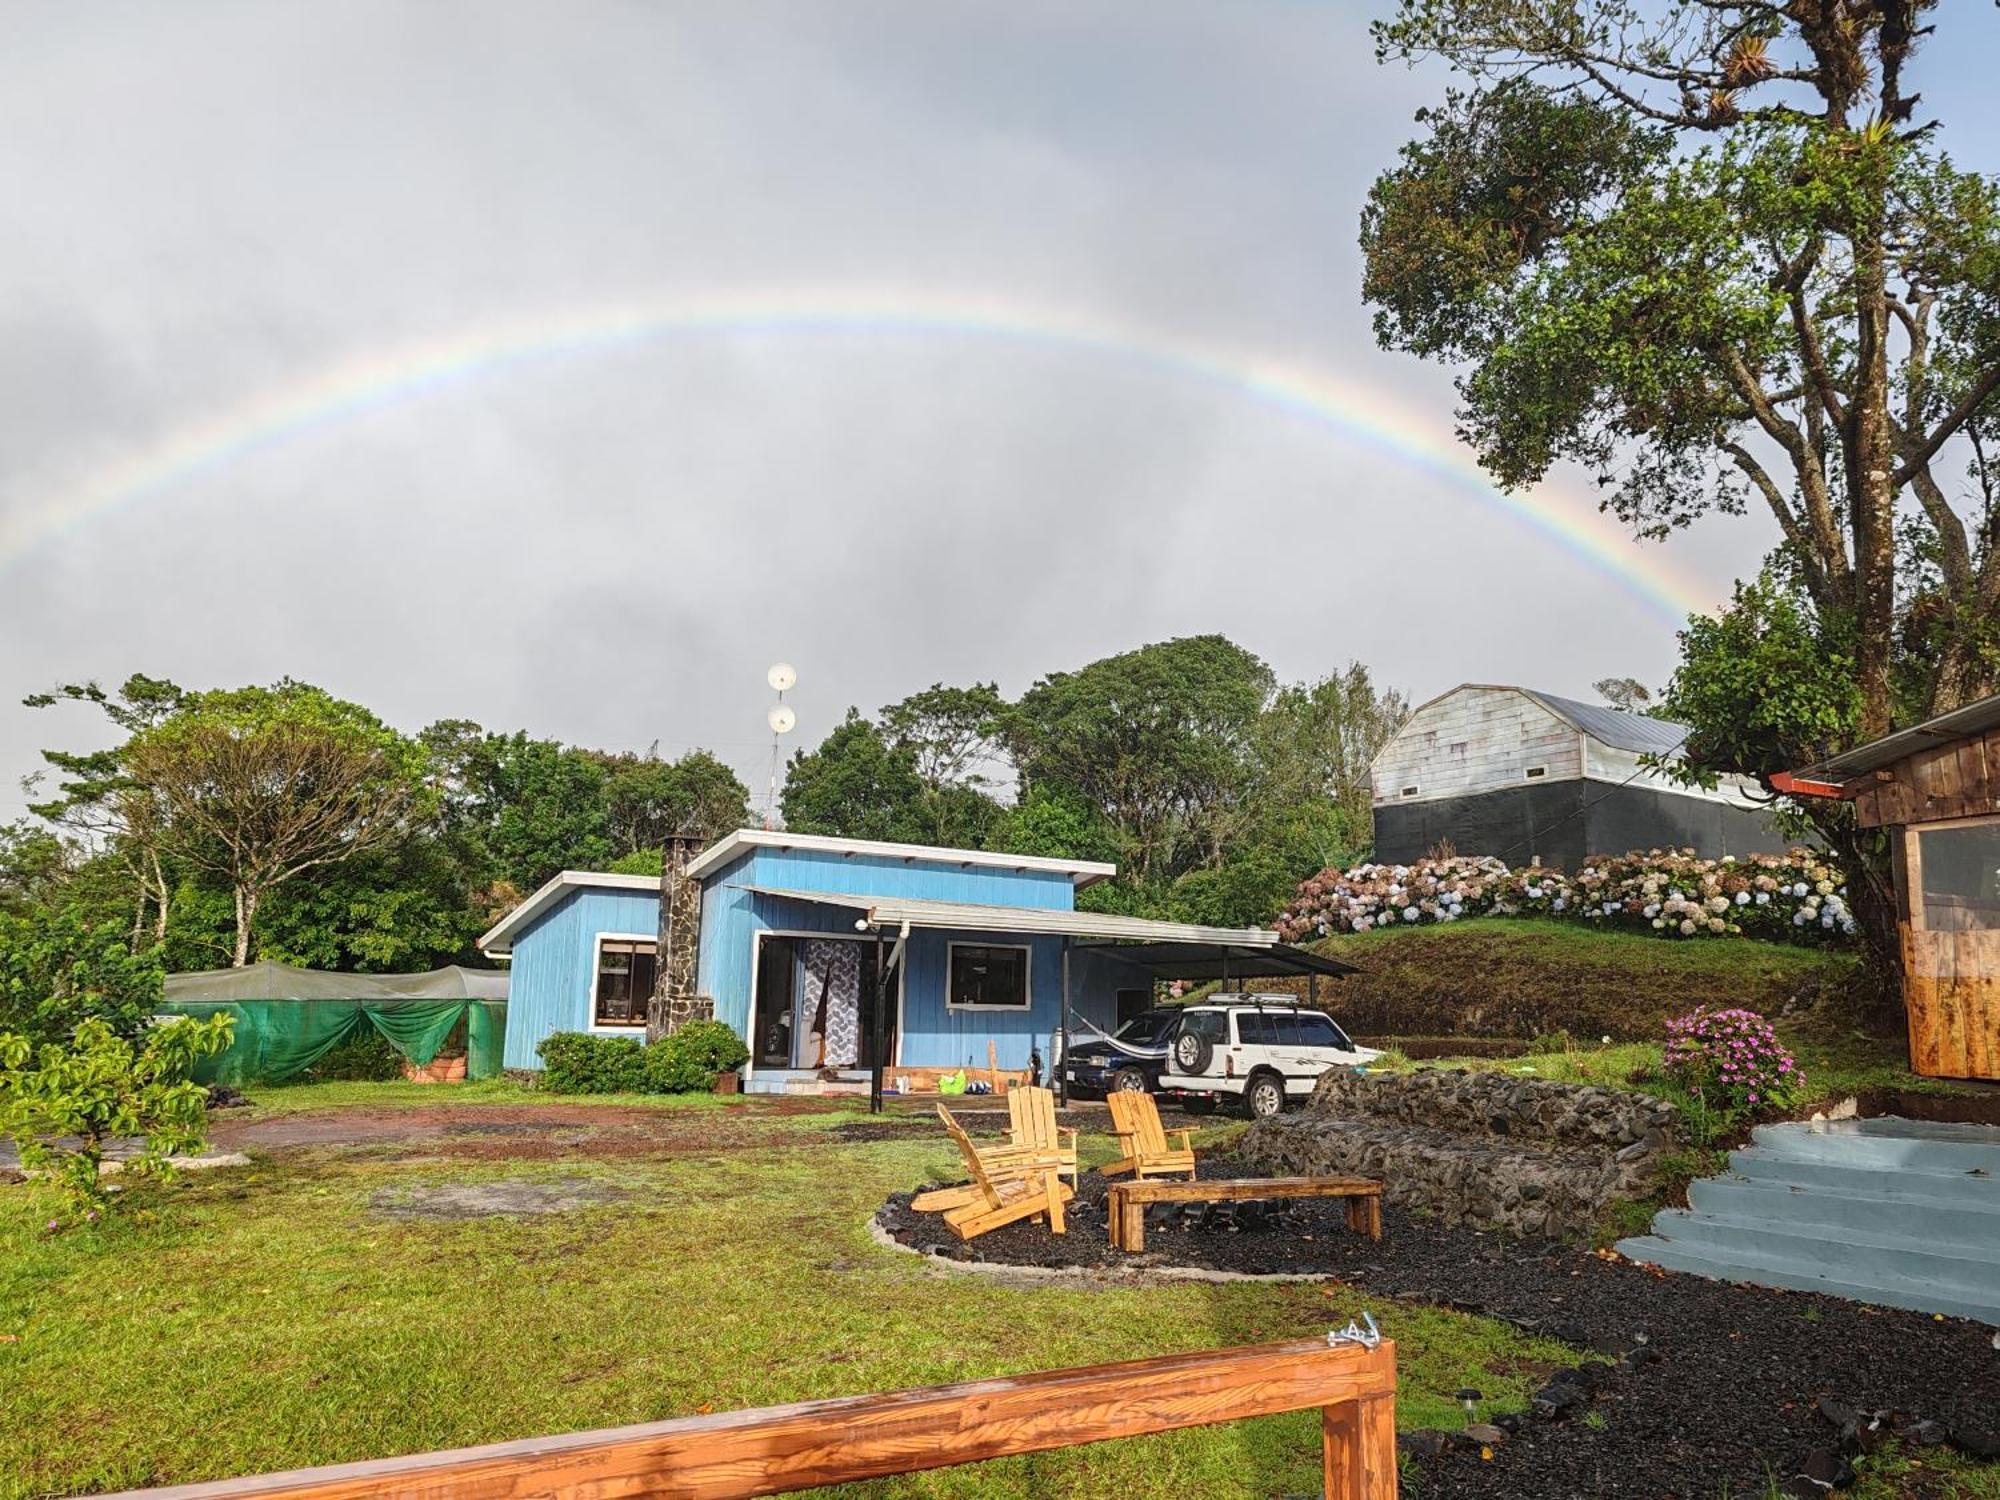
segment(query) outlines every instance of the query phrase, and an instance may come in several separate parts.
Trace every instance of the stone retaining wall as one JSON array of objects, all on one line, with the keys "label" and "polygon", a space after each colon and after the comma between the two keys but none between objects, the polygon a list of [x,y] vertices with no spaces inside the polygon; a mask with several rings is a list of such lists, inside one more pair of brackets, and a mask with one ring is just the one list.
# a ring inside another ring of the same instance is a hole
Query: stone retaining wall
[{"label": "stone retaining wall", "polygon": [[1673,1106],[1650,1096],[1492,1072],[1422,1069],[1362,1074],[1343,1069],[1324,1075],[1302,1112],[1255,1123],[1245,1137],[1243,1153],[1263,1171],[1317,1175],[1357,1174],[1382,1179],[1387,1201],[1435,1214],[1446,1223],[1506,1228],[1530,1236],[1587,1231],[1609,1201],[1646,1192],[1661,1154],[1671,1148],[1677,1117]]}]

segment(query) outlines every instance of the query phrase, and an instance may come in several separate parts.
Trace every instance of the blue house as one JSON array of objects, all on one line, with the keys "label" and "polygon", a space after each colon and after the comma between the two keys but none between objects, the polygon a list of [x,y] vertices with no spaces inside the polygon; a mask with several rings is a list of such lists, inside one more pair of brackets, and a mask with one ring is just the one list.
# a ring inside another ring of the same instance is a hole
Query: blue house
[{"label": "blue house", "polygon": [[[688,965],[704,1008],[737,1032],[751,1049],[746,1088],[778,1092],[794,1081],[871,1068],[985,1066],[991,1042],[1004,1069],[1055,1058],[1065,1027],[1110,1028],[1151,1005],[1157,979],[1342,972],[1345,967],[1282,946],[1271,931],[1212,927],[1077,911],[1076,892],[1116,873],[1110,864],[758,830],[738,830],[686,862],[683,877],[699,886],[698,953]],[[506,1050],[508,1068],[538,1068],[537,1043],[558,1030],[641,1036],[657,971],[661,882],[651,877],[566,871],[544,885],[479,940],[482,952],[512,964]]]}]

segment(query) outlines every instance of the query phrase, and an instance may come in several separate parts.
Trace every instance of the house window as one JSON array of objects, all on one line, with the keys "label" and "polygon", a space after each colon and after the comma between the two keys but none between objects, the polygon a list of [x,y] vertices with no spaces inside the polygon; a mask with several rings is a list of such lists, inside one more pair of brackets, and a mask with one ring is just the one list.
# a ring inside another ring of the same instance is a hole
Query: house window
[{"label": "house window", "polygon": [[656,943],[649,939],[607,937],[599,940],[594,985],[593,1025],[600,1027],[645,1027],[649,1001],[654,988],[656,967]]},{"label": "house window", "polygon": [[1524,774],[1527,779],[1540,779],[1545,777],[1547,769],[1545,765],[1538,765],[1526,768]]},{"label": "house window", "polygon": [[2000,818],[1912,830],[1917,842],[1921,882],[1920,901],[1915,903],[1918,929],[1933,932],[1988,932],[2000,930]]},{"label": "house window", "polygon": [[949,951],[948,1003],[951,1008],[990,1009],[1026,1009],[1029,1004],[1028,979],[1030,950],[1026,947],[952,944]]},{"label": "house window", "polygon": [[1419,787],[1415,784],[1404,786],[1401,790],[1400,795],[1404,798],[1409,798],[1417,796],[1419,792]]}]

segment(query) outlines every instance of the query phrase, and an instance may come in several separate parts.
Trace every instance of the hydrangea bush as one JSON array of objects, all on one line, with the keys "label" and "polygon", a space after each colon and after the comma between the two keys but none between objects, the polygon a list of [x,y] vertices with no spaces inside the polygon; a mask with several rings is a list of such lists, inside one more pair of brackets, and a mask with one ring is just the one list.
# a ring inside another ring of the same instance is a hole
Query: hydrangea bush
[{"label": "hydrangea bush", "polygon": [[1476,915],[1540,915],[1679,938],[1747,934],[1798,942],[1842,943],[1856,930],[1842,874],[1815,852],[1800,847],[1785,854],[1704,860],[1687,850],[1652,850],[1613,857],[1593,856],[1575,876],[1539,867],[1512,869],[1496,858],[1453,855],[1404,865],[1366,864],[1345,871],[1329,869],[1303,883],[1276,926],[1287,942],[1387,926],[1448,922]]},{"label": "hydrangea bush", "polygon": [[1733,1115],[1785,1108],[1798,1100],[1805,1077],[1788,1050],[1779,1042],[1770,1024],[1755,1012],[1743,1008],[1716,1009],[1706,1007],[1667,1021],[1662,1071],[1709,1108]]}]

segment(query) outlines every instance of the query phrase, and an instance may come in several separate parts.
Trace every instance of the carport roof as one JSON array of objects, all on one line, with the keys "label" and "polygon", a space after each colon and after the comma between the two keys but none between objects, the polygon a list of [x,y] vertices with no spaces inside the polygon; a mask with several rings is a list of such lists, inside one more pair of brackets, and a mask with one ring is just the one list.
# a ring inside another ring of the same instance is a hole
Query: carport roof
[{"label": "carport roof", "polygon": [[1223,979],[1291,977],[1301,975],[1340,976],[1360,972],[1355,966],[1282,943],[1255,946],[1226,943],[1166,941],[1119,944],[1092,941],[1083,946],[1152,972],[1158,978],[1203,982]]}]

